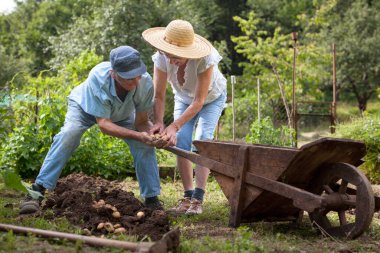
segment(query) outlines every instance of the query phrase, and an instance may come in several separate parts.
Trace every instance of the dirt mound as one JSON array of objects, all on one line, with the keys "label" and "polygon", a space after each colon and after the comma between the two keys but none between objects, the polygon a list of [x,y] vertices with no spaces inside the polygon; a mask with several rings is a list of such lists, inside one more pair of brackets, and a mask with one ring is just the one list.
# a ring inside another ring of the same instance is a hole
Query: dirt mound
[{"label": "dirt mound", "polygon": [[54,216],[65,216],[72,224],[80,226],[86,234],[99,235],[111,233],[124,233],[128,235],[136,235],[140,240],[144,237],[149,236],[153,241],[161,239],[164,234],[169,231],[169,221],[165,212],[161,210],[152,210],[144,207],[142,203],[134,197],[132,192],[123,191],[120,184],[116,182],[111,182],[98,177],[92,177],[76,173],[60,179],[55,190],[47,194],[47,198],[42,210],[42,214],[48,215],[47,209],[52,209],[54,212]]}]

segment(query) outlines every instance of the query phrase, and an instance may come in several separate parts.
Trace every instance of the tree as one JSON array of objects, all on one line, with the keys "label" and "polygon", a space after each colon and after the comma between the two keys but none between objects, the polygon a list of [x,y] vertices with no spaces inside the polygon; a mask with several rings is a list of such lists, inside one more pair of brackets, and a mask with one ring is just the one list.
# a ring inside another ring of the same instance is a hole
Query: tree
[{"label": "tree", "polygon": [[74,17],[84,15],[87,11],[89,6],[96,6],[97,2],[102,2],[99,0],[47,0],[43,1],[27,0],[25,1],[19,1],[16,10],[9,14],[0,16],[0,31],[1,57],[5,57],[9,59],[6,63],[8,66],[0,69],[4,70],[0,74],[0,87],[4,86],[16,73],[24,72],[36,76],[40,70],[48,68],[48,62],[52,57],[48,41],[49,37],[57,35],[58,30],[68,26],[72,21]]},{"label": "tree", "polygon": [[352,95],[356,98],[360,111],[366,110],[368,100],[376,94],[376,89],[380,87],[380,28],[378,25],[380,22],[380,4],[378,1],[360,0],[351,1],[341,0],[335,1],[326,1],[320,8],[325,10],[319,14],[318,18],[327,20],[320,33],[320,39],[321,43],[336,43],[337,47],[337,76],[340,93],[345,93],[348,98]]},{"label": "tree", "polygon": [[264,21],[260,26],[260,29],[267,31],[272,36],[276,28],[280,28],[284,34],[288,34],[292,32],[297,32],[301,34],[305,28],[306,24],[299,19],[299,16],[302,15],[312,16],[315,10],[315,1],[305,0],[275,0],[277,1],[269,0],[248,0],[247,5],[256,13],[258,17]]},{"label": "tree", "polygon": [[50,38],[50,48],[55,56],[51,63],[56,67],[79,55],[84,49],[95,49],[96,53],[108,59],[110,50],[117,46],[127,44],[136,48],[142,53],[143,58],[151,70],[152,62],[150,59],[154,49],[145,43],[141,38],[141,34],[145,29],[156,26],[166,26],[172,19],[184,19],[192,23],[196,32],[207,38],[212,33],[208,30],[220,15],[220,11],[217,5],[213,1],[207,2],[201,2],[194,0],[182,0],[178,1],[162,0],[116,0],[111,4],[105,2],[95,8],[89,8],[90,15],[75,18],[74,22],[64,29],[61,29],[58,35]]},{"label": "tree", "polygon": [[[282,104],[288,120],[288,125],[291,126],[290,110],[288,104],[290,104],[292,92],[293,55],[292,40],[290,34],[283,34],[281,28],[276,28],[272,36],[267,31],[259,30],[260,24],[263,20],[257,17],[253,11],[251,11],[247,20],[239,17],[234,18],[238,23],[244,35],[236,37],[232,37],[232,41],[236,43],[236,48],[237,52],[243,54],[249,62],[242,62],[241,65],[244,69],[244,76],[248,83],[253,87],[252,80],[256,81],[256,77],[260,79],[263,87],[262,93],[266,93],[266,102],[273,110],[272,115],[276,116],[284,112],[278,111]],[[322,80],[323,76],[320,72],[324,70],[323,66],[328,56],[318,47],[314,43],[305,44],[299,43],[297,46],[297,84],[296,89],[297,97],[301,96],[310,99],[320,99],[324,96],[318,88]]]}]

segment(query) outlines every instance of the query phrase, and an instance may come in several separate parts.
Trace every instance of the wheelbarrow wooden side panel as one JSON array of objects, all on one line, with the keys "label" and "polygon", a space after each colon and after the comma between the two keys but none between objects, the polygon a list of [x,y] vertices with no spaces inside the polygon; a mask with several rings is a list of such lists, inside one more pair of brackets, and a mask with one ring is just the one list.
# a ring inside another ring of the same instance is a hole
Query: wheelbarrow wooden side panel
[{"label": "wheelbarrow wooden side panel", "polygon": [[[324,138],[303,146],[299,150],[290,163],[287,168],[279,178],[279,181],[309,191],[309,184],[319,171],[324,165],[342,162],[353,164],[357,164],[365,154],[365,146],[362,142],[340,139]],[[277,217],[281,220],[286,217],[292,219],[297,217],[299,210],[292,205],[292,200],[282,197],[270,192],[264,192],[243,211],[242,216],[242,220],[250,220],[253,216],[256,220]]]},{"label": "wheelbarrow wooden side panel", "polygon": [[[239,149],[243,146],[248,148],[249,158],[247,162],[247,172],[250,172],[268,179],[277,180],[283,173],[289,163],[299,150],[293,148],[277,147],[262,145],[258,145],[240,144],[229,142],[201,141],[194,141],[194,144],[201,155],[234,167],[237,160],[245,158],[239,158]],[[213,173],[221,188],[231,205],[236,201],[232,197],[236,191],[236,186],[234,183],[234,177],[219,173],[214,171]],[[245,183],[243,189],[244,198],[243,199],[242,208],[244,209],[251,204],[253,200],[257,198],[264,190]]]}]

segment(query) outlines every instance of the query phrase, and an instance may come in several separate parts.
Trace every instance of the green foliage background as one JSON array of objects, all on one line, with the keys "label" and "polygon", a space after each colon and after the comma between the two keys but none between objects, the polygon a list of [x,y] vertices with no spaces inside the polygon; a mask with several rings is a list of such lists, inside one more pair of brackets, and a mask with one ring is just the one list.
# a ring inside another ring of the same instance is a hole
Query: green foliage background
[{"label": "green foliage background", "polygon": [[[140,50],[150,73],[152,68],[151,56],[155,50],[141,40],[141,32],[152,26],[164,26],[172,20],[178,18],[190,21],[197,33],[209,39],[223,56],[220,67],[228,79],[232,75],[238,76],[235,90],[235,114],[237,138],[249,141],[279,145],[288,145],[287,141],[277,143],[289,123],[286,107],[291,107],[293,50],[292,32],[298,32],[297,48],[296,93],[298,101],[332,101],[331,77],[332,73],[331,45],[335,42],[337,50],[337,93],[339,111],[346,121],[354,114],[358,117],[366,111],[368,102],[378,105],[380,89],[380,27],[380,2],[365,0],[287,0],[209,1],[187,0],[110,0],[26,0],[18,2],[15,12],[0,16],[0,140],[1,168],[14,170],[24,177],[35,177],[54,137],[62,126],[66,110],[66,97],[71,89],[83,81],[92,67],[101,61],[108,60],[110,50],[117,46],[128,44]],[[102,135],[95,126],[83,136],[81,145],[67,165],[63,173],[82,171],[110,178],[123,177],[126,173],[133,172],[133,164],[127,147],[123,141]],[[228,81],[229,102],[220,122],[220,138],[227,140],[232,138],[232,124],[231,85]],[[379,168],[374,158],[376,151],[369,150],[368,166],[372,179],[377,180]],[[374,124],[373,128],[363,128],[360,136],[354,131],[342,130],[345,137],[357,139],[375,132],[379,128]],[[165,113],[165,122],[170,123],[172,119],[172,101],[168,101]],[[343,111],[339,106],[343,102],[347,104],[356,104],[358,111]],[[160,150],[158,154],[160,162],[172,158]],[[260,106],[258,110],[258,93],[256,86],[258,78],[261,85]],[[356,121],[345,123],[337,129],[358,125]],[[258,129],[265,124],[265,139]],[[256,121],[259,109],[263,120]],[[364,121],[368,118],[357,119]]]},{"label": "green foliage background", "polygon": [[[38,77],[29,77],[28,82],[32,86],[26,86],[24,90],[26,99],[17,101],[14,106],[15,127],[8,137],[7,142],[2,144],[1,168],[18,172],[24,178],[32,178],[37,175],[54,137],[58,132],[63,123],[67,107],[66,97],[74,86],[78,85],[86,78],[89,71],[94,65],[101,61],[102,57],[97,56],[93,51],[84,51],[77,59],[73,60],[57,72],[51,71],[41,72]],[[104,135],[95,126],[84,134],[81,140],[81,144],[62,172],[62,176],[75,171],[81,171],[93,175],[98,175],[108,178],[118,178],[134,172],[132,157],[126,144],[121,140]],[[35,114],[36,95],[39,94],[38,103],[38,115]]]},{"label": "green foliage background", "polygon": [[380,113],[373,115],[367,114],[362,117],[354,118],[350,121],[346,123],[338,125],[336,132],[337,132],[336,137],[349,138],[363,141],[366,145],[367,150],[367,154],[364,159],[365,163],[361,167],[365,172],[370,181],[379,184],[380,182]]}]

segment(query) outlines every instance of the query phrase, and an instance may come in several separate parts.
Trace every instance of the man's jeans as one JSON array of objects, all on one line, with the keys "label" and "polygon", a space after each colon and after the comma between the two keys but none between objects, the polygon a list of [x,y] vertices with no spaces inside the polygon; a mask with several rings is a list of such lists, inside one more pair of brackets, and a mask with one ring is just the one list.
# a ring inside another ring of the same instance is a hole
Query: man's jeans
[{"label": "man's jeans", "polygon": [[[41,185],[50,190],[54,189],[63,168],[73,153],[80,144],[80,140],[85,131],[96,123],[95,117],[84,112],[80,106],[75,102],[69,99],[68,108],[64,124],[59,133],[55,136],[51,147],[46,157],[36,180],[36,183]],[[160,185],[159,174],[157,164],[155,148],[138,141],[130,139],[125,140],[129,147],[134,160],[134,164],[140,189],[140,193],[142,197],[152,197],[160,194]],[[120,126],[130,129],[135,130],[134,125],[135,118],[133,114],[128,119],[114,123]]]}]

